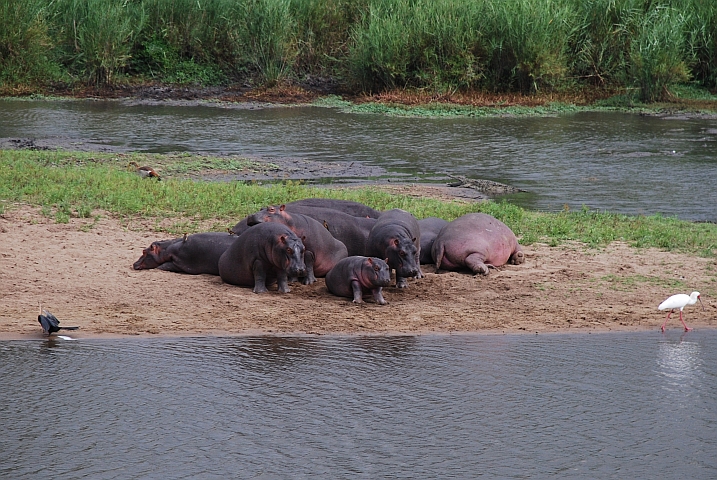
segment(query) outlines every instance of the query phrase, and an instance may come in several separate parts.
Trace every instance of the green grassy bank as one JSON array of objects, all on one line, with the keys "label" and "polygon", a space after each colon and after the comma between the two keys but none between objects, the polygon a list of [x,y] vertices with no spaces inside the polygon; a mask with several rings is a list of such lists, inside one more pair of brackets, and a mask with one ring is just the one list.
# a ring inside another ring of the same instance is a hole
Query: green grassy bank
[{"label": "green grassy bank", "polygon": [[[436,216],[451,220],[468,212],[486,212],[509,225],[525,245],[540,241],[555,245],[572,239],[598,248],[614,241],[624,241],[638,248],[654,247],[704,256],[714,256],[717,252],[717,225],[687,222],[660,216],[630,216],[584,210],[572,212],[546,213],[529,211],[506,203],[489,202],[479,203],[448,202],[425,198],[416,198],[386,193],[376,188],[348,189],[313,188],[292,182],[263,185],[237,182],[225,183],[197,181],[186,178],[188,171],[219,169],[226,171],[267,168],[262,164],[249,160],[242,161],[192,155],[126,155],[53,151],[0,150],[0,214],[17,202],[40,206],[44,214],[59,223],[67,223],[71,217],[94,218],[102,210],[126,219],[141,217],[159,220],[167,218],[174,220],[172,226],[162,228],[171,233],[197,232],[204,225],[211,224],[213,230],[222,230],[233,225],[245,216],[269,204],[277,204],[307,197],[331,197],[359,201],[378,209],[405,208],[420,218]],[[161,165],[165,178],[160,182],[142,178],[127,169],[128,162],[133,160]]]},{"label": "green grassy bank", "polygon": [[4,0],[0,5],[0,82],[5,92],[56,83],[106,85],[141,81],[205,85],[237,82],[263,86],[312,77],[331,78],[350,91],[375,91],[408,87],[443,92],[462,90],[531,92],[542,91],[564,91],[577,88],[633,89],[644,102],[670,97],[670,86],[688,81],[705,88],[717,89],[717,2],[710,0],[204,0]]}]

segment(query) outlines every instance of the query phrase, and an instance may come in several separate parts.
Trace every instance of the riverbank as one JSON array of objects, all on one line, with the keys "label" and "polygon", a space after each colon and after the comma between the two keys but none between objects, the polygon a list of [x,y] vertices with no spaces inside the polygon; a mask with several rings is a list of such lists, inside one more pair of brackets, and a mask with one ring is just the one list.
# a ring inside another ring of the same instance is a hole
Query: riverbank
[{"label": "riverbank", "polygon": [[[66,325],[78,325],[81,329],[70,334],[77,338],[113,336],[288,334],[411,334],[475,332],[498,333],[597,332],[611,330],[658,330],[665,316],[656,306],[671,294],[715,285],[716,259],[650,249],[635,249],[617,241],[597,250],[573,241],[554,247],[539,243],[526,246],[526,263],[519,266],[504,266],[485,277],[449,272],[436,274],[432,266],[425,266],[426,278],[410,281],[409,289],[386,288],[384,294],[390,305],[356,304],[328,293],[322,278],[310,286],[293,284],[290,294],[269,293],[256,296],[251,290],[222,283],[219,277],[207,275],[192,276],[153,270],[134,271],[131,265],[152,241],[173,236],[154,231],[150,221],[126,224],[107,212],[94,219],[73,218],[61,225],[41,214],[40,209],[26,205],[6,210],[0,217],[0,241],[3,247],[0,259],[0,338],[42,338],[42,332],[36,319],[39,304],[53,312]],[[717,327],[717,304],[703,291],[704,312],[698,306],[685,309],[685,321],[694,328]],[[683,328],[674,317],[667,328]]]},{"label": "riverbank", "polygon": [[631,89],[582,88],[563,92],[536,92],[531,94],[472,91],[468,92],[454,91],[439,94],[423,89],[395,89],[377,93],[348,93],[336,88],[334,84],[298,82],[294,84],[283,84],[268,88],[262,87],[254,88],[241,85],[218,86],[178,85],[155,83],[128,84],[108,86],[68,86],[60,85],[41,88],[0,90],[0,97],[33,100],[101,100],[118,101],[130,106],[149,105],[184,106],[210,105],[224,108],[239,109],[269,108],[274,106],[313,105],[339,108],[347,112],[420,117],[534,115],[544,116],[587,111],[619,111],[650,115],[690,118],[701,117],[717,117],[717,96],[705,90],[682,86],[673,87],[675,94],[665,101],[648,103],[639,102]]}]

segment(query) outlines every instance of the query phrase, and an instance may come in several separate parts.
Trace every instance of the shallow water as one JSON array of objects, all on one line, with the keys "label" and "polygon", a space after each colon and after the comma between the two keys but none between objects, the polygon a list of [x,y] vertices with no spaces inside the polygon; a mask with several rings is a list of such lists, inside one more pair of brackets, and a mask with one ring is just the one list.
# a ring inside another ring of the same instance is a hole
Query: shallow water
[{"label": "shallow water", "polygon": [[662,118],[620,113],[583,113],[546,117],[424,119],[341,113],[336,109],[314,107],[235,109],[207,106],[132,105],[114,101],[5,101],[0,102],[0,138],[58,139],[72,146],[92,145],[150,152],[184,151],[297,158],[328,162],[357,161],[386,168],[387,177],[436,182],[447,173],[508,183],[530,192],[507,197],[510,201],[532,209],[551,211],[580,207],[632,214],[661,213],[690,220],[717,221],[715,186],[717,182],[717,119]]},{"label": "shallow water", "polygon": [[476,478],[717,478],[717,330],[682,332],[675,328],[663,335],[658,332],[592,334],[419,336],[415,337],[283,337],[0,341],[0,426],[0,478],[56,478]]}]

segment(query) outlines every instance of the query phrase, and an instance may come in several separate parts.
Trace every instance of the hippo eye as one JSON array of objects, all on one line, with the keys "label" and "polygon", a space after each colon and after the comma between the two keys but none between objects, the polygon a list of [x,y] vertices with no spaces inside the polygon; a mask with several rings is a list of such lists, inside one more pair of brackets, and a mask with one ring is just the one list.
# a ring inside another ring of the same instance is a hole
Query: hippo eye
[{"label": "hippo eye", "polygon": [[406,255],[405,251],[401,250],[399,253],[400,256],[402,257],[406,257]]},{"label": "hippo eye", "polygon": [[292,255],[294,253],[292,248],[287,248],[286,250],[287,254]]},{"label": "hippo eye", "polygon": [[373,268],[375,271],[379,271],[380,269],[381,268],[377,265],[374,265]]}]

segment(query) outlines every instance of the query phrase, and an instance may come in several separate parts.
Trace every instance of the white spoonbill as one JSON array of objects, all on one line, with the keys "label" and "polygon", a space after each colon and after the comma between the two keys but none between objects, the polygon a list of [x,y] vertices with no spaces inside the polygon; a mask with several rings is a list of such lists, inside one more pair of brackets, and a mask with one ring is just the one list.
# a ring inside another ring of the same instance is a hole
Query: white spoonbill
[{"label": "white spoonbill", "polygon": [[682,317],[682,311],[685,306],[694,304],[699,300],[704,312],[704,306],[701,301],[699,292],[693,291],[690,295],[684,294],[676,294],[671,296],[661,303],[658,307],[659,310],[670,310],[665,321],[661,327],[661,331],[664,332],[666,324],[675,309],[679,309],[680,319],[686,331],[692,330],[687,326]]}]

